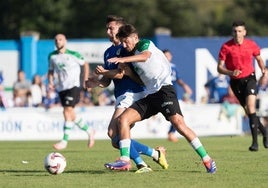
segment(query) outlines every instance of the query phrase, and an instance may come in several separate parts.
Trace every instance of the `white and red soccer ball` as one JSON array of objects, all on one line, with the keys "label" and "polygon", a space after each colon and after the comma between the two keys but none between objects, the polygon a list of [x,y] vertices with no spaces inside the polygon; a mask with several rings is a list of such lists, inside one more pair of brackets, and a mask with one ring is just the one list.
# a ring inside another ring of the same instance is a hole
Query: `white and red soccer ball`
[{"label": "white and red soccer ball", "polygon": [[56,152],[52,152],[47,155],[44,160],[44,167],[50,174],[54,174],[55,175],[60,174],[65,170],[66,166],[66,161],[65,157],[61,154]]}]

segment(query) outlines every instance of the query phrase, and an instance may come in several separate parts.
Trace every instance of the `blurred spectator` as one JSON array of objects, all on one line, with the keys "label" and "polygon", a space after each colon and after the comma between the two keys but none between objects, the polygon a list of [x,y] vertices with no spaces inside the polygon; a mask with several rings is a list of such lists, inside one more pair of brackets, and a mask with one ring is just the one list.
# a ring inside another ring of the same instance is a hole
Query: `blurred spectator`
[{"label": "blurred spectator", "polygon": [[223,97],[228,94],[229,80],[227,76],[222,74],[219,74],[219,75],[211,79],[205,84],[205,88],[207,92],[208,96],[208,103],[222,103],[223,101]]},{"label": "blurred spectator", "polygon": [[256,108],[260,116],[268,116],[268,77],[266,75],[262,75],[258,81],[257,86],[258,93],[257,95]]},{"label": "blurred spectator", "polygon": [[[166,57],[171,64],[171,68],[172,72],[171,73],[172,83],[176,90],[177,91],[179,90],[178,86],[180,86],[183,90],[184,94],[183,95],[182,100],[189,102],[190,99],[191,101],[192,90],[188,84],[186,84],[180,76],[179,73],[177,66],[173,63],[172,64],[172,59],[173,57],[171,51],[167,49],[166,49],[162,51]],[[177,95],[179,98],[178,94]]]},{"label": "blurred spectator", "polygon": [[96,88],[92,88],[91,91],[92,97],[92,101],[95,106],[99,106],[112,105],[113,103],[113,101],[112,101],[109,93],[108,90],[100,87],[94,87]]},{"label": "blurred spectator", "polygon": [[257,85],[258,95],[257,94],[256,108],[259,115],[264,126],[267,127],[268,127],[268,76],[266,75],[262,75],[258,81]]},{"label": "blurred spectator", "polygon": [[[173,57],[171,51],[167,49],[164,49],[163,52],[166,57],[170,63],[171,65],[171,75],[172,83],[176,91],[180,90],[179,89],[178,86],[179,86],[183,89],[184,93],[182,99],[185,103],[193,103],[193,102],[192,98],[191,100],[192,90],[189,85],[184,82],[179,75],[179,72],[175,64],[171,62]],[[173,142],[177,142],[178,140],[176,133],[177,131],[171,124],[168,133],[168,140]],[[177,92],[177,96],[179,100],[179,96]]]},{"label": "blurred spectator", "polygon": [[3,82],[4,80],[3,75],[1,70],[0,73],[0,107],[1,109],[5,109],[7,105],[6,104],[6,100],[4,94],[4,89]]},{"label": "blurred spectator", "polygon": [[4,105],[4,100],[2,96],[2,93],[0,93],[0,109],[2,110],[6,108],[5,103]]},{"label": "blurred spectator", "polygon": [[13,88],[13,93],[14,107],[22,107],[26,106],[27,98],[27,93],[30,92],[31,85],[30,81],[29,81],[25,78],[25,74],[23,70],[19,70],[17,74],[17,81],[14,83]]},{"label": "blurred spectator", "polygon": [[268,93],[267,94],[268,90],[268,76],[266,75],[262,75],[259,80],[257,84],[258,95],[260,95],[260,96],[264,94],[265,95],[267,95]]},{"label": "blurred spectator", "polygon": [[236,115],[238,111],[242,113],[244,116],[243,109],[240,105],[239,101],[234,94],[230,86],[227,89],[227,94],[223,96],[222,101],[221,108],[219,116],[219,119],[222,120],[228,118],[226,119],[230,120],[230,118]]},{"label": "blurred spectator", "polygon": [[77,106],[81,107],[86,106],[94,106],[94,105],[91,98],[91,93],[87,91],[83,90],[81,90],[80,93],[79,101],[77,105]]},{"label": "blurred spectator", "polygon": [[187,93],[184,93],[182,97],[182,101],[189,104],[193,104],[194,102],[191,97],[192,96]]},{"label": "blurred spectator", "polygon": [[32,94],[31,91],[28,91],[26,94],[26,98],[25,107],[34,107]]},{"label": "blurred spectator", "polygon": [[38,107],[42,105],[42,102],[46,96],[46,88],[42,81],[41,77],[37,74],[35,75],[34,76],[32,82],[31,88],[30,88],[32,100],[32,106],[34,107]]},{"label": "blurred spectator", "polygon": [[54,89],[49,89],[48,87],[46,94],[47,92],[46,96],[43,101],[43,106],[47,109],[57,106],[61,106],[60,100],[58,94]]},{"label": "blurred spectator", "polygon": [[237,98],[234,94],[230,86],[229,85],[227,91],[228,91],[226,95],[223,96],[222,101],[223,102],[227,102],[231,104],[239,104],[239,100]]}]

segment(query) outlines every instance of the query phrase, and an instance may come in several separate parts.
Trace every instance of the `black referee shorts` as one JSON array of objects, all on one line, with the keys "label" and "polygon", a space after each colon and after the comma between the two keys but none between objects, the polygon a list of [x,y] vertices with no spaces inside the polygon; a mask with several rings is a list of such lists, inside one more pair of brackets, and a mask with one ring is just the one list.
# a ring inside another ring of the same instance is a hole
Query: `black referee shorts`
[{"label": "black referee shorts", "polygon": [[239,101],[242,106],[244,107],[246,104],[246,100],[247,96],[252,95],[257,95],[257,82],[256,77],[254,72],[248,76],[244,78],[238,79],[231,79],[230,81],[230,85],[235,95]]}]

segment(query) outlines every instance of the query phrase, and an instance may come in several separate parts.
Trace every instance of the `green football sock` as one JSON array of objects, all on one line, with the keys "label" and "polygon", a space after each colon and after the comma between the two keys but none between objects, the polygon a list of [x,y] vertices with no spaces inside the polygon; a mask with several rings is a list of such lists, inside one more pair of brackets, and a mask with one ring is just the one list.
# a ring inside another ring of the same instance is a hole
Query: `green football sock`
[{"label": "green football sock", "polygon": [[199,139],[199,138],[196,137],[196,138],[191,141],[191,143],[190,143],[197,153],[201,158],[203,161],[209,160],[210,158],[207,153],[204,147],[201,143]]},{"label": "green football sock", "polygon": [[73,122],[69,121],[66,121],[64,127],[64,131],[63,129],[64,133],[63,140],[68,141],[69,139],[69,135],[71,130],[73,126]]},{"label": "green football sock", "polygon": [[119,144],[120,148],[120,151],[121,159],[129,160],[130,158],[130,144],[131,140],[129,139],[122,139],[124,140],[120,140]]},{"label": "green football sock", "polygon": [[85,123],[82,118],[78,118],[75,120],[75,124],[82,130],[87,131],[89,127],[88,124]]}]

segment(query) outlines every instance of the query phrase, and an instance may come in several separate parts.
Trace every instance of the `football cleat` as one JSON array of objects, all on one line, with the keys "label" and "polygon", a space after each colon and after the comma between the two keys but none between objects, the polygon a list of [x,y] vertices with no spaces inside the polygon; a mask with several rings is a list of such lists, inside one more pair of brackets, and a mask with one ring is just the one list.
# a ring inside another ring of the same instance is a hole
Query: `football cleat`
[{"label": "football cleat", "polygon": [[160,146],[154,149],[157,151],[158,151],[159,156],[158,160],[154,159],[153,160],[157,163],[164,169],[168,169],[168,165],[169,166],[166,159],[166,151],[164,147]]},{"label": "football cleat", "polygon": [[137,166],[138,170],[134,173],[138,174],[143,173],[148,173],[153,171],[150,166],[138,165]]},{"label": "football cleat", "polygon": [[258,151],[258,144],[253,144],[249,147],[249,151],[253,151],[254,152]]},{"label": "football cleat", "polygon": [[215,161],[214,161],[211,159],[205,162],[203,162],[204,166],[205,166],[208,173],[214,174],[215,173],[217,169]]},{"label": "football cleat", "polygon": [[130,161],[120,160],[121,159],[117,160],[114,162],[104,164],[104,165],[107,169],[121,171],[129,171],[131,169],[131,165]]},{"label": "football cleat", "polygon": [[263,137],[263,142],[264,148],[268,148],[268,137],[266,136]]}]

